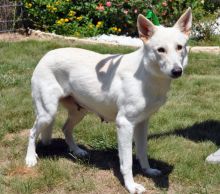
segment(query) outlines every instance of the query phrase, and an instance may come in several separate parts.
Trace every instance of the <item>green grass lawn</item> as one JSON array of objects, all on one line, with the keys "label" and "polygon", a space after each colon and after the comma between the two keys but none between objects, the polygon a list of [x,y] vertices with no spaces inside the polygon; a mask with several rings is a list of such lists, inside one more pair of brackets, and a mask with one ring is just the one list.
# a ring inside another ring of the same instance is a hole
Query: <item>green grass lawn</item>
[{"label": "green grass lawn", "polygon": [[[30,169],[25,167],[24,160],[26,152],[28,136],[28,129],[32,127],[34,120],[34,115],[31,96],[30,81],[33,70],[40,58],[48,51],[55,48],[70,46],[81,47],[103,53],[126,53],[132,51],[132,48],[120,47],[110,47],[99,45],[85,45],[81,46],[68,43],[39,41],[25,41],[23,42],[0,42],[0,170],[0,193],[94,193],[127,193],[121,183],[117,153],[116,133],[114,124],[107,124],[101,123],[99,118],[92,114],[88,115],[75,129],[78,143],[90,151],[90,157],[86,160],[77,160],[68,154],[67,147],[63,139],[63,135],[60,129],[66,118],[66,112],[60,107],[53,134],[54,139],[51,146],[44,147],[38,142],[37,151],[40,159],[37,166]],[[143,184],[147,189],[148,193],[177,193],[182,194],[207,193],[220,194],[220,165],[211,165],[204,162],[206,156],[215,151],[220,145],[220,56],[201,54],[190,54],[189,65],[183,77],[173,82],[167,103],[152,118],[150,123],[149,144],[149,155],[151,165],[162,170],[163,174],[160,178],[143,177],[138,163],[134,159],[134,173],[136,181]]]},{"label": "green grass lawn", "polygon": [[220,44],[220,35],[214,35],[212,36],[208,39],[199,39],[201,40],[195,39],[190,39],[189,44],[191,46],[219,46]]}]

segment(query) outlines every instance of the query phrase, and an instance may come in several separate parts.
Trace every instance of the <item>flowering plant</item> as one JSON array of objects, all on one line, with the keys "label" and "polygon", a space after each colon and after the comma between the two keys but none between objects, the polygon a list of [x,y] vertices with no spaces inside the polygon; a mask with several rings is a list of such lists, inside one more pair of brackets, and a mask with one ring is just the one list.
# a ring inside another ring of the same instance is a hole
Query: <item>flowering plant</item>
[{"label": "flowering plant", "polygon": [[214,4],[212,0],[187,0],[183,1],[179,0],[161,0],[154,8],[158,14],[159,18],[159,19],[164,22],[162,23],[168,26],[172,26],[177,19],[178,19],[181,12],[187,8],[190,7],[192,8],[193,16],[193,36],[198,38],[209,39],[210,39],[213,33],[213,31],[212,33],[213,27],[212,27],[216,20],[216,19],[220,13],[220,3],[218,4]]},{"label": "flowering plant", "polygon": [[161,24],[170,26],[176,21],[181,13],[188,7],[192,7],[193,13],[194,23],[205,18],[214,18],[216,11],[216,6],[211,6],[211,3],[207,4],[210,0],[203,1],[191,0],[187,0],[183,1],[179,0],[105,0],[90,0],[89,2],[85,0],[22,0],[25,8],[26,15],[29,20],[29,25],[30,27],[60,34],[78,36],[94,36],[105,33],[106,34],[112,33],[113,34],[125,34],[133,36],[137,36],[136,22],[138,14],[141,13],[145,15],[150,8],[158,17]]},{"label": "flowering plant", "polygon": [[91,0],[90,2],[83,0],[82,1],[76,0],[75,1],[69,0],[23,0],[24,5],[27,18],[28,18],[30,27],[40,29],[44,31],[54,32],[58,34],[72,35],[77,36],[93,36],[104,33],[109,34],[109,33],[116,34],[124,34],[135,35],[136,31],[136,21],[138,13],[146,12],[147,7],[150,5],[150,1],[136,0],[106,0]]}]

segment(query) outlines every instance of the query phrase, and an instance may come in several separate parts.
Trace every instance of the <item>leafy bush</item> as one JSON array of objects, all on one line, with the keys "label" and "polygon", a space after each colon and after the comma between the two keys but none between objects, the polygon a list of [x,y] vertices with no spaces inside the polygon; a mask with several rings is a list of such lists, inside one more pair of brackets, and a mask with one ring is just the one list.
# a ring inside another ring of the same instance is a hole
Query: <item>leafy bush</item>
[{"label": "leafy bush", "polygon": [[179,0],[165,0],[167,1],[163,1],[157,5],[156,6],[156,10],[159,16],[161,22],[162,20],[164,24],[165,24],[169,26],[173,25],[175,21],[179,18],[181,12],[182,13],[187,7],[191,7],[193,11],[193,36],[198,38],[209,39],[210,39],[213,34],[214,29],[216,20],[217,18],[220,14],[219,10],[220,6],[220,2],[213,0],[205,0],[207,1],[201,0],[183,0],[185,1]]},{"label": "leafy bush", "polygon": [[107,33],[118,34],[125,33],[134,34],[136,30],[135,26],[137,15],[141,12],[145,12],[147,8],[150,4],[149,1],[138,0],[122,1],[115,0],[109,1],[102,1],[92,0],[88,2],[84,0],[80,1],[60,0],[23,0],[24,5],[26,9],[27,16],[29,19],[31,27],[37,28],[46,31],[54,32],[58,34],[72,35],[77,36],[94,36],[98,34]]},{"label": "leafy bush", "polygon": [[[154,0],[92,0],[88,1],[83,0],[23,0],[27,18],[29,18],[29,26],[46,31],[53,32],[60,34],[78,36],[93,36],[104,33],[119,34],[137,35],[136,24],[136,20],[139,13],[146,15],[146,13],[149,8],[153,10],[159,18],[161,24],[170,26],[177,20],[182,12],[189,7],[193,8],[194,24],[202,23],[201,21],[208,23],[204,20],[212,21],[216,15],[218,6],[213,6],[210,0],[205,1],[189,0],[162,0],[158,1]],[[198,28],[198,24],[194,26]]]}]

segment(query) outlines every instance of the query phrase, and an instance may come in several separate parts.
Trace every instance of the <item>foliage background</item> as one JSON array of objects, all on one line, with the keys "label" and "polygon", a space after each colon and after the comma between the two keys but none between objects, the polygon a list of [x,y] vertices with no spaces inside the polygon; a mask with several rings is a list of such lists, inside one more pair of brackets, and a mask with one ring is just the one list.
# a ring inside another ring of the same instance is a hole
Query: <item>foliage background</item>
[{"label": "foliage background", "polygon": [[220,2],[213,0],[158,0],[160,1],[152,0],[113,0],[109,1],[103,0],[92,0],[88,1],[84,0],[22,0],[25,8],[25,15],[28,19],[27,26],[45,31],[53,32],[59,34],[78,36],[82,37],[89,36],[94,36],[100,34],[125,34],[133,36],[137,36],[136,24],[136,20],[139,13],[146,15],[148,9],[153,9],[153,10],[159,18],[160,23],[167,26],[172,26],[186,8],[191,7],[193,11],[194,29],[201,38],[209,37],[213,29],[209,27],[214,25],[213,24],[219,14]]}]

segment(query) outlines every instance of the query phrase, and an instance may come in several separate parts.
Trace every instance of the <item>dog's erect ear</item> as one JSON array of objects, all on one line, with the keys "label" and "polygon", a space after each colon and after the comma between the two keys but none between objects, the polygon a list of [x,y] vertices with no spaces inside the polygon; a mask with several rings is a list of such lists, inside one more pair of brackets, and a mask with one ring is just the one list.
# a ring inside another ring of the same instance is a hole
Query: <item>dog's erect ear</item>
[{"label": "dog's erect ear", "polygon": [[188,36],[190,35],[192,24],[192,13],[191,8],[188,8],[185,13],[181,16],[174,26],[175,27],[179,29],[181,29],[179,30]]},{"label": "dog's erect ear", "polygon": [[145,42],[151,37],[152,37],[153,34],[155,30],[155,26],[154,25],[150,20],[146,19],[143,15],[139,14],[138,17],[137,22],[137,26],[139,34],[139,37]]}]

